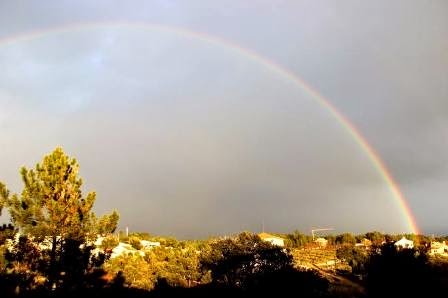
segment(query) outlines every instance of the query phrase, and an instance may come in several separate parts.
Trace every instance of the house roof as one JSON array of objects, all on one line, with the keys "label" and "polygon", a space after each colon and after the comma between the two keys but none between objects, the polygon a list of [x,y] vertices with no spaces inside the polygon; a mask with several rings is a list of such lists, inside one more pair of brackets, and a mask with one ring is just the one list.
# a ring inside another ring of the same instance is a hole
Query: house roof
[{"label": "house roof", "polygon": [[447,246],[444,241],[442,242],[433,241],[432,243],[431,241],[431,248],[436,249],[440,248],[444,248],[447,247]]},{"label": "house roof", "polygon": [[411,240],[409,240],[404,237],[403,236],[400,240],[395,242],[395,245],[409,244],[413,244],[414,242]]},{"label": "house roof", "polygon": [[258,234],[258,235],[261,239],[276,238],[274,239],[284,240],[283,238],[270,234],[266,233],[263,232],[263,233]]}]

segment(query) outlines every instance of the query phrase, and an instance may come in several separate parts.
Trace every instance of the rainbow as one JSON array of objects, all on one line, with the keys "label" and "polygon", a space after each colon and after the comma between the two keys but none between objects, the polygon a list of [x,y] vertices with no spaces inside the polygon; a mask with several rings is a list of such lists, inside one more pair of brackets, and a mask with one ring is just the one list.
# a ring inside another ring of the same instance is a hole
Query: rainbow
[{"label": "rainbow", "polygon": [[315,89],[301,78],[284,67],[252,50],[248,49],[228,40],[201,32],[193,31],[180,27],[149,23],[131,22],[98,22],[74,23],[62,26],[36,30],[2,38],[0,40],[0,46],[37,39],[50,34],[55,34],[95,28],[115,28],[130,27],[136,29],[152,30],[165,32],[191,38],[217,46],[223,47],[257,63],[263,66],[282,77],[292,82],[297,86],[308,93],[319,105],[328,111],[347,132],[351,135],[353,139],[368,157],[374,167],[378,172],[388,186],[392,195],[396,202],[410,231],[415,234],[420,234],[416,221],[413,215],[404,195],[392,175],[379,155],[366,139],[350,120],[346,117],[328,100],[324,97]]}]

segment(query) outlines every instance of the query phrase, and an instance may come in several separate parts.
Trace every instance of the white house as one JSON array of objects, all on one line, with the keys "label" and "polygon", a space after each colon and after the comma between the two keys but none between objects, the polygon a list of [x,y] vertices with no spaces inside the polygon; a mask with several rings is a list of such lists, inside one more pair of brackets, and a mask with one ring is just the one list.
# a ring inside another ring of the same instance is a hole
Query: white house
[{"label": "white house", "polygon": [[140,254],[138,255],[144,256],[144,252],[142,251],[137,250],[132,247],[132,245],[126,243],[120,242],[116,247],[112,249],[111,259],[117,257],[121,255],[136,254]]},{"label": "white house", "polygon": [[141,240],[140,243],[142,247],[142,249],[149,249],[155,247],[160,247],[160,242],[156,242],[144,240]]},{"label": "white house", "polygon": [[328,242],[329,241],[324,238],[318,237],[320,238],[317,238],[314,242],[320,247],[326,247],[328,243]]},{"label": "white house", "polygon": [[282,247],[284,246],[284,239],[280,237],[275,236],[267,233],[261,233],[257,235],[264,241],[269,242],[274,245]]},{"label": "white house", "polygon": [[394,244],[397,249],[412,249],[414,246],[414,242],[411,240],[406,239],[404,236],[399,240],[394,243]]},{"label": "white house", "polygon": [[429,254],[434,255],[442,255],[447,256],[448,254],[448,245],[445,241],[441,242],[434,241],[432,242],[431,243],[430,250]]}]

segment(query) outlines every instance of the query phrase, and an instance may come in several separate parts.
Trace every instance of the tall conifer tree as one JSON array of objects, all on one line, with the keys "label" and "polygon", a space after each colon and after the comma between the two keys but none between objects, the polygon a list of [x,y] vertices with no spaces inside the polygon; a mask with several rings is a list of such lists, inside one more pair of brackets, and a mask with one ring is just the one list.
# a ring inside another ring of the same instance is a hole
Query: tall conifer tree
[{"label": "tall conifer tree", "polygon": [[82,180],[78,175],[79,165],[76,159],[68,157],[61,148],[56,148],[52,153],[44,157],[42,163],[38,163],[33,170],[22,167],[20,172],[24,185],[21,194],[11,194],[4,184],[0,182],[0,196],[2,201],[8,207],[12,222],[19,229],[21,233],[33,237],[34,241],[40,242],[51,240],[49,256],[50,281],[57,273],[57,263],[61,261],[61,257],[68,242],[85,243],[89,238],[93,240],[99,234],[112,233],[116,228],[119,217],[117,212],[97,218],[92,210],[96,197],[96,192],[90,192],[84,197],[81,190]]}]

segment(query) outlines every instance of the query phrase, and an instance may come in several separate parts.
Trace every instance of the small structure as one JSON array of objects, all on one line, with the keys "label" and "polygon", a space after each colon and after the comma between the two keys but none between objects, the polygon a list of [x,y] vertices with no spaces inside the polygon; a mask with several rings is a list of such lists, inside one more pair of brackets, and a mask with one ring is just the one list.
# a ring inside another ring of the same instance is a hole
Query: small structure
[{"label": "small structure", "polygon": [[318,238],[314,241],[319,247],[324,248],[327,246],[328,242],[329,241],[324,238],[320,237]]},{"label": "small structure", "polygon": [[160,247],[160,242],[156,242],[144,240],[141,240],[140,243],[142,247],[142,249],[149,249],[155,247]]},{"label": "small structure", "polygon": [[404,236],[402,238],[394,243],[395,246],[398,250],[403,249],[412,249],[414,246],[414,242],[411,240],[406,239]]},{"label": "small structure", "polygon": [[362,248],[367,250],[371,248],[372,244],[372,241],[368,240],[370,239],[364,238],[360,241],[360,242],[355,244],[355,247]]},{"label": "small structure", "polygon": [[130,255],[139,254],[140,256],[144,256],[144,252],[143,251],[139,251],[133,248],[132,245],[126,243],[120,242],[116,247],[112,249],[111,259],[122,255]]},{"label": "small structure", "polygon": [[429,254],[432,255],[439,255],[448,256],[448,244],[444,241],[442,242],[432,241],[430,245],[430,249]]},{"label": "small structure", "polygon": [[269,242],[274,245],[282,247],[284,247],[284,239],[280,237],[276,236],[266,233],[264,233],[264,232],[257,235],[264,241]]}]

